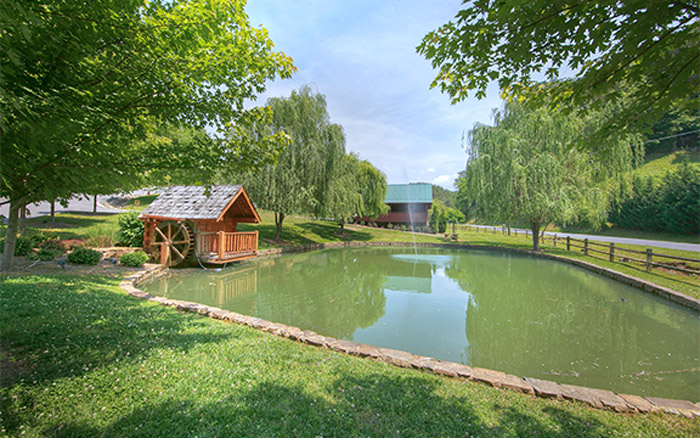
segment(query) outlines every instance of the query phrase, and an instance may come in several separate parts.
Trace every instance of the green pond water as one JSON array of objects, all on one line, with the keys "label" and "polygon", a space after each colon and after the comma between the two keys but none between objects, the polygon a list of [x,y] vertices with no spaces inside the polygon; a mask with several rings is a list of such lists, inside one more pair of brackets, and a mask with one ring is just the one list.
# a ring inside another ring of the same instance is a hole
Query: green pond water
[{"label": "green pond water", "polygon": [[639,290],[576,267],[533,257],[486,251],[414,248],[356,248],[327,250],[261,259],[230,267],[219,273],[187,270],[153,282],[142,287],[152,294],[201,303],[314,331],[324,335],[515,374],[633,394],[700,401],[700,314]]}]

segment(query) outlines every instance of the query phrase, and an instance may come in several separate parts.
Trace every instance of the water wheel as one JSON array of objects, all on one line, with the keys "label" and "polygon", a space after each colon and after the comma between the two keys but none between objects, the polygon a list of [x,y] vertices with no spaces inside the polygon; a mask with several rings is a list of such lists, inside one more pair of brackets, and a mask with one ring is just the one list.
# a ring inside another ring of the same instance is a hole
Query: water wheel
[{"label": "water wheel", "polygon": [[194,247],[194,233],[190,225],[184,222],[168,221],[162,221],[154,229],[151,247],[155,258],[162,264],[168,267],[172,267],[177,265],[186,260],[188,256]]}]

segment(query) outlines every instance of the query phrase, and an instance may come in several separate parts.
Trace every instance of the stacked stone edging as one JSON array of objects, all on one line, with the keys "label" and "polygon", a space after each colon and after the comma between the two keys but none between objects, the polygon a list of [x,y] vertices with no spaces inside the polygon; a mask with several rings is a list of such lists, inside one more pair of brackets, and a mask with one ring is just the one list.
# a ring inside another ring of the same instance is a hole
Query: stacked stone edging
[{"label": "stacked stone edging", "polygon": [[[283,338],[360,357],[367,357],[401,367],[417,369],[453,378],[459,378],[538,397],[560,400],[577,400],[594,408],[626,413],[645,413],[662,411],[691,418],[700,418],[700,403],[694,404],[689,401],[621,394],[606,390],[583,387],[527,377],[523,378],[502,372],[421,356],[398,350],[373,346],[325,336],[306,330],[201,304],[151,295],[137,288],[140,283],[164,274],[166,267],[155,265],[128,277],[120,283],[120,287],[133,296],[184,311],[198,313],[212,318],[248,326]],[[630,276],[583,262],[552,255],[508,248],[451,244],[417,243],[416,246],[449,247],[471,249],[486,249],[540,256],[573,264],[602,274],[676,301],[680,297],[688,300],[691,305],[679,302],[700,311],[700,302],[682,294]],[[414,246],[414,243],[396,242],[332,242],[289,248],[277,248],[258,252],[260,257],[266,257],[287,253],[343,247],[386,246]]]}]

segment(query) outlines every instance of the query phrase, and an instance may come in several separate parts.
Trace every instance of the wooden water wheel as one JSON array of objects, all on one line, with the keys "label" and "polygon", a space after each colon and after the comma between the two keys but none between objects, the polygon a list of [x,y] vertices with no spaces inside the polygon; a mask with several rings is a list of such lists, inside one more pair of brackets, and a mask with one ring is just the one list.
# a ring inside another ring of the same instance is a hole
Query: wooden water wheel
[{"label": "wooden water wheel", "polygon": [[186,260],[190,253],[194,248],[194,233],[190,225],[184,222],[168,221],[162,221],[154,229],[151,246],[154,257],[163,265],[169,267],[175,266]]}]

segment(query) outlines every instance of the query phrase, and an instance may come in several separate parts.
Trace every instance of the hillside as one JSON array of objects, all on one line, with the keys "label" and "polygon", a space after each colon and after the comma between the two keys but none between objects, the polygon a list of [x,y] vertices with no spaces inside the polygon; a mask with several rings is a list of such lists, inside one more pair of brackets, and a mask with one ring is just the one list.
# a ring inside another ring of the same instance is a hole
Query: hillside
[{"label": "hillside", "polygon": [[658,178],[662,178],[668,171],[676,170],[684,161],[688,161],[694,166],[700,167],[700,150],[682,150],[669,153],[651,153],[646,156],[643,164],[632,172],[634,175]]}]

